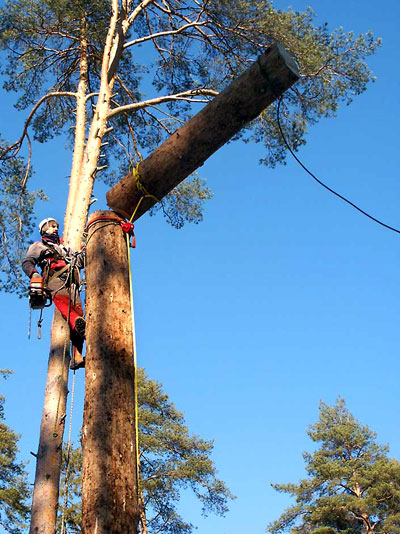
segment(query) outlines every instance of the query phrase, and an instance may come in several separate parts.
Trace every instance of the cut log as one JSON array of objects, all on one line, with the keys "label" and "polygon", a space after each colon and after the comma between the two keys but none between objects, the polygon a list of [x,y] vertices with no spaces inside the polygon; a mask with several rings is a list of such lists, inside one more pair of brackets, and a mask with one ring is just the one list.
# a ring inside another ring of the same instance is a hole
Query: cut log
[{"label": "cut log", "polygon": [[[274,44],[262,55],[250,67],[198,113],[179,129],[146,159],[140,163],[138,169],[141,183],[149,193],[161,199],[198,168],[215,152],[235,135],[248,123],[255,118],[269,105],[278,98],[300,78],[294,61],[280,44]],[[140,199],[143,195],[143,191],[138,190],[133,174],[129,173],[107,193],[107,204],[111,209],[129,219],[132,215]],[[141,203],[135,216],[135,221],[156,203],[155,199],[145,198]]]}]

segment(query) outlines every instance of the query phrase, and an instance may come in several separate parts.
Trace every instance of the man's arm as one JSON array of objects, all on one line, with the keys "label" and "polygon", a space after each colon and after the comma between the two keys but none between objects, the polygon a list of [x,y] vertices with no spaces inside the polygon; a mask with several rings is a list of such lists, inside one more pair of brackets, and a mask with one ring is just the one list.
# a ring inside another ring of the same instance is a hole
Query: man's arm
[{"label": "man's arm", "polygon": [[24,260],[22,262],[22,268],[26,275],[30,278],[34,276],[40,276],[37,270],[36,271],[36,266],[38,263],[41,251],[42,251],[42,247],[40,243],[36,242],[31,245],[28,249],[25,256]]}]

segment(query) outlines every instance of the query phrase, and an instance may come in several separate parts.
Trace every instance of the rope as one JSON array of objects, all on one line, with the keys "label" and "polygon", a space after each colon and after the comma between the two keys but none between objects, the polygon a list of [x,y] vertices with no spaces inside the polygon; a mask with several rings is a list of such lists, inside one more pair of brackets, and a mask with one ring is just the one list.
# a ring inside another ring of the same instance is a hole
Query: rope
[{"label": "rope", "polygon": [[139,433],[138,408],[138,395],[137,376],[138,378],[137,369],[137,354],[136,333],[135,324],[134,307],[133,290],[130,255],[129,236],[127,232],[126,236],[129,274],[129,283],[131,307],[132,323],[132,341],[133,347],[134,369],[134,395],[135,417],[135,436],[136,458],[136,487],[139,495],[139,474],[140,470],[139,449],[138,435]]},{"label": "rope", "polygon": [[[161,201],[154,195],[148,192],[148,191],[140,179],[139,167],[140,163],[136,166],[137,167],[132,168],[132,176],[135,182],[135,184],[138,190],[142,195],[141,199],[142,198],[150,198],[152,199],[157,203]],[[133,217],[132,215],[130,222],[132,222]],[[137,209],[137,207],[135,211],[136,213]]]},{"label": "rope", "polygon": [[[132,337],[134,361],[134,392],[135,414],[135,436],[136,458],[136,484],[138,495],[138,499],[140,499],[140,479],[139,475],[140,471],[139,446],[139,442],[138,438],[139,434],[138,391],[137,354],[136,333],[135,324],[134,305],[132,279],[129,240],[129,235],[127,232],[126,236],[128,260],[131,308],[132,320]],[[136,167],[132,168],[132,175],[138,190],[142,194],[128,222],[132,223],[144,198],[149,198],[153,200],[157,203],[161,201],[157,197],[149,192],[141,181],[140,178],[139,167],[140,163]]]},{"label": "rope", "polygon": [[282,138],[288,150],[293,157],[296,161],[317,183],[336,196],[348,204],[362,214],[376,223],[393,232],[400,234],[400,230],[385,223],[374,217],[359,207],[351,201],[342,195],[338,193],[324,183],[315,176],[302,162],[296,155],[291,147],[288,142],[283,132],[280,120],[280,108],[283,97],[282,95],[279,99],[277,109],[277,121],[279,130]]},{"label": "rope", "polygon": [[[64,381],[64,368],[66,356],[68,340],[69,336],[69,326],[71,307],[71,282],[68,289],[69,297],[69,302],[67,318],[66,325],[66,330],[63,350],[62,367],[62,375],[59,376],[59,382]],[[61,399],[61,387],[60,389],[57,404],[55,420],[54,419],[53,437],[54,439],[58,437],[57,428],[58,419],[60,403]],[[69,278],[73,268],[72,263],[70,265],[70,269],[68,273],[67,280]]]},{"label": "rope", "polygon": [[72,428],[73,408],[74,404],[75,382],[76,374],[74,369],[73,373],[73,377],[71,393],[71,401],[69,423],[68,440],[67,444],[66,459],[65,484],[64,482],[64,504],[63,511],[61,519],[61,534],[65,534],[66,528],[65,513],[68,502],[69,486],[69,480],[70,472],[69,474],[70,460],[71,442]]}]

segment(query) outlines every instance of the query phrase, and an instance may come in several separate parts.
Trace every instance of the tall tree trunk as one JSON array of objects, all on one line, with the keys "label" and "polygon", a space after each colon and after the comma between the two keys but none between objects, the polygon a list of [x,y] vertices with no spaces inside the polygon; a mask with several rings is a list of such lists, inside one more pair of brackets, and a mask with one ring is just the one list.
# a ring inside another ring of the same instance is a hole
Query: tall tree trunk
[{"label": "tall tree trunk", "polygon": [[[76,111],[75,134],[73,156],[69,188],[69,192],[64,221],[64,241],[75,249],[80,246],[79,239],[81,234],[76,226],[71,225],[71,219],[73,219],[77,201],[79,203],[78,195],[86,140],[86,114],[88,83],[88,48],[86,33],[86,16],[83,16],[81,20],[80,64],[80,77],[76,95]],[[77,233],[80,235],[77,241]]]},{"label": "tall tree trunk", "polygon": [[[87,250],[87,331],[86,382],[83,431],[82,436],[83,460],[82,505],[84,534],[136,534],[139,518],[135,432],[134,374],[131,302],[129,296],[129,276],[126,239],[120,225],[117,221],[97,221],[89,228]],[[90,217],[89,222],[97,217],[116,217],[115,213],[98,211]]]},{"label": "tall tree trunk", "polygon": [[[127,30],[121,31],[122,20],[116,9],[112,15],[104,53],[101,85],[94,115],[86,142],[86,113],[88,85],[88,57],[85,14],[81,20],[80,61],[80,79],[76,94],[77,101],[74,149],[69,191],[64,223],[64,243],[77,251],[81,245],[81,237],[85,227],[99,159],[102,141],[107,125],[107,118],[114,81],[122,50],[123,39]],[[59,492],[60,465],[67,397],[67,387],[70,357],[68,336],[65,357],[63,357],[67,325],[56,310],[52,325],[49,363],[37,461],[32,507],[30,534],[53,534],[56,530],[56,520]],[[113,76],[109,78],[110,56],[113,63]],[[52,435],[55,433],[52,423],[57,418],[57,436]],[[118,37],[118,46],[113,45],[115,33]],[[54,398],[58,399],[55,406]]]},{"label": "tall tree trunk", "polygon": [[144,492],[140,489],[139,503],[140,509],[140,520],[141,534],[148,534],[148,529],[146,511],[143,493]]},{"label": "tall tree trunk", "polygon": [[59,485],[62,443],[65,421],[65,411],[67,396],[67,386],[70,356],[69,351],[69,330],[60,313],[56,309],[53,318],[51,344],[45,393],[44,406],[40,431],[40,439],[38,449],[31,517],[30,534],[54,534],[56,529],[56,521],[59,492]]}]

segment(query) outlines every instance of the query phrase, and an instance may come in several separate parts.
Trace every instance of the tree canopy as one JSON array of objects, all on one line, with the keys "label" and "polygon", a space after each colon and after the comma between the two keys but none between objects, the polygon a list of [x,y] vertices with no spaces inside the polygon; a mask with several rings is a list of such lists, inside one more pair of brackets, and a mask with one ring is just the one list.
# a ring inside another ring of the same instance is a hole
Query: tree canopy
[{"label": "tree canopy", "polygon": [[[25,464],[17,460],[18,450],[17,445],[19,438],[5,423],[4,405],[5,401],[4,396],[0,395],[0,526],[7,532],[11,534],[19,534],[26,526],[26,521],[28,518],[29,509],[27,501],[30,495],[30,491],[25,470]],[[0,378],[6,378],[11,372],[7,370],[0,370]]]},{"label": "tree canopy", "polygon": [[[141,528],[141,533],[189,534],[194,529],[193,525],[183,519],[178,512],[177,507],[183,491],[189,489],[200,500],[203,514],[214,513],[222,515],[228,510],[228,501],[233,497],[225,485],[216,475],[216,468],[210,457],[214,444],[188,432],[182,413],[178,412],[163,390],[160,384],[148,378],[143,370],[139,370],[138,377],[139,429]],[[64,516],[67,531],[74,533],[81,532],[81,482],[82,456],[80,447],[71,450],[68,457],[64,454],[64,460],[60,500],[60,516]]]},{"label": "tree canopy", "polygon": [[281,484],[272,484],[276,490],[291,495],[297,501],[283,513],[280,518],[268,527],[268,531],[274,534],[287,532],[293,534],[394,534],[400,531],[400,463],[395,459],[388,457],[389,447],[377,444],[376,435],[369,427],[358,422],[348,410],[343,399],[339,398],[333,407],[321,402],[319,420],[309,428],[308,435],[319,446],[312,454],[305,452],[303,455],[306,465],[307,478],[301,480],[297,483]]},{"label": "tree canopy", "polygon": [[[80,221],[72,224],[82,230],[95,178],[111,184],[137,163],[190,116],[251,64],[272,43],[280,41],[298,62],[301,79],[285,96],[282,106],[281,121],[286,137],[295,150],[304,143],[308,128],[322,117],[333,116],[341,102],[349,103],[354,96],[364,91],[372,76],[365,59],[381,44],[369,33],[358,36],[341,28],[331,31],[326,24],[316,26],[311,8],[303,12],[277,10],[269,0],[146,0],[142,2],[128,0],[107,2],[80,0],[8,0],[0,11],[1,74],[4,78],[4,89],[18,93],[17,111],[27,110],[25,127],[20,139],[2,152],[2,159],[15,157],[31,131],[35,140],[41,143],[61,133],[73,148],[70,195],[65,222],[68,234],[71,218],[79,212]],[[154,209],[162,209],[168,221],[179,228],[185,220],[196,222],[201,221],[203,202],[212,195],[204,181],[197,177],[182,184]],[[271,167],[284,161],[286,149],[277,126],[275,106],[271,106],[237,136],[247,141],[262,142],[266,148],[261,162]],[[15,221],[5,220],[4,226],[6,234],[19,229]],[[21,213],[29,218],[33,212],[33,205],[27,200]],[[21,190],[26,184],[15,182]],[[6,263],[2,270],[8,275]]]}]

